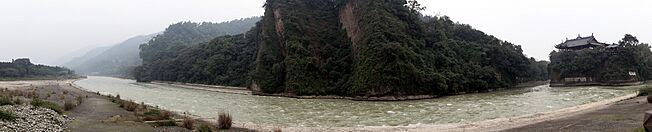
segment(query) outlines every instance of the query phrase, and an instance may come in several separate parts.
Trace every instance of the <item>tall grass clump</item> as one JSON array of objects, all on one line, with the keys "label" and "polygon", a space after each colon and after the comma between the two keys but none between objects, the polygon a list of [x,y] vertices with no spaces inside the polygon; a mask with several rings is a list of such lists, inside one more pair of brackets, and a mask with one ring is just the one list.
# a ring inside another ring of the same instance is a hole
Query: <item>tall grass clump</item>
[{"label": "tall grass clump", "polygon": [[0,99],[0,106],[5,105],[12,105],[16,104],[14,102],[10,97],[6,96],[1,96]]},{"label": "tall grass clump", "polygon": [[218,116],[218,124],[217,128],[220,129],[230,129],[232,125],[232,118],[230,114],[224,113],[220,113]]},{"label": "tall grass clump", "polygon": [[68,111],[71,110],[77,106],[73,103],[69,101],[65,101],[64,104],[64,110]]},{"label": "tall grass clump", "polygon": [[47,101],[44,101],[38,98],[34,98],[30,103],[32,105],[36,107],[40,107],[50,109],[58,113],[59,114],[63,113],[63,108],[59,105],[55,103]]},{"label": "tall grass clump", "polygon": [[195,120],[187,116],[184,116],[183,119],[182,123],[182,127],[186,128],[190,130],[192,130],[194,127]]},{"label": "tall grass clump", "polygon": [[140,105],[131,101],[123,101],[120,103],[120,107],[121,107],[128,111],[135,111],[139,106]]},{"label": "tall grass clump", "polygon": [[16,119],[18,117],[12,112],[8,111],[0,110],[0,120],[4,120],[11,121]]}]

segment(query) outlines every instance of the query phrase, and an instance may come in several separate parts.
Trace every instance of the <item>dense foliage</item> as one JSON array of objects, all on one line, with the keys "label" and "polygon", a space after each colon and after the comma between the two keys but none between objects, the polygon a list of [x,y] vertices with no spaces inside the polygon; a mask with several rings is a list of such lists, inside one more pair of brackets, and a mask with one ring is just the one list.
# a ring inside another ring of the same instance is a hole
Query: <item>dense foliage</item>
[{"label": "dense foliage", "polygon": [[155,35],[147,35],[143,36],[137,36],[129,39],[123,42],[101,51],[94,50],[90,51],[83,56],[72,60],[63,65],[70,68],[79,74],[94,75],[114,76],[121,77],[130,77],[132,72],[135,67],[141,65],[141,60],[139,56],[139,46],[149,41]]},{"label": "dense foliage", "polygon": [[[569,77],[591,77],[597,82],[603,82],[605,83],[629,81],[646,80],[652,79],[652,53],[650,50],[650,45],[639,43],[636,37],[628,34],[618,43],[619,47],[611,48],[601,47],[590,49],[585,49],[577,51],[553,51],[550,55],[551,63],[549,67],[552,74],[553,81]],[[637,76],[631,76],[628,72],[633,72],[637,73]]]},{"label": "dense foliage", "polygon": [[[329,1],[309,0],[305,1],[287,0],[268,0],[265,6],[266,12],[262,22],[263,40],[259,49],[253,87],[267,93],[286,93],[302,95],[324,95],[329,94],[357,96],[415,95],[419,94],[442,95],[469,92],[485,91],[502,87],[508,87],[521,82],[546,79],[546,62],[537,62],[524,56],[520,47],[485,34],[466,25],[453,22],[446,17],[423,17],[418,11],[424,9],[413,2],[409,4],[404,0],[383,0],[379,1],[363,0],[351,1],[343,0]],[[327,51],[331,47],[336,48]]]},{"label": "dense foliage", "polygon": [[520,46],[501,40],[474,29],[470,26],[453,22],[447,17],[422,16],[419,12],[424,9],[415,1],[393,0],[266,0],[264,17],[255,27],[245,34],[221,36],[214,39],[208,43],[194,44],[199,42],[200,32],[185,32],[184,24],[171,26],[166,32],[141,47],[141,56],[145,62],[135,72],[138,81],[158,80],[239,86],[249,86],[252,90],[264,93],[281,93],[297,95],[389,96],[414,95],[444,95],[468,92],[478,92],[513,86],[521,82],[547,80],[547,62],[525,57]]},{"label": "dense foliage", "polygon": [[[220,23],[200,23],[184,22],[171,25],[161,34],[155,37],[147,43],[140,46],[140,55],[143,64],[135,69],[134,74],[137,80],[142,81],[154,80],[191,82],[211,84],[221,84],[225,80],[233,78],[225,77],[215,72],[218,64],[228,65],[237,67],[247,64],[225,64],[228,63],[218,59],[227,59],[225,60],[237,59],[242,54],[254,54],[252,53],[245,53],[238,49],[240,45],[231,43],[246,43],[244,38],[251,35],[238,35],[251,29],[260,19],[259,17],[254,17]],[[239,86],[244,85],[244,81],[238,80],[231,80],[239,83],[224,83]],[[211,41],[217,37],[225,35],[237,35],[234,36],[225,37]],[[229,47],[234,44],[233,49],[222,49],[225,47]],[[227,53],[216,53],[222,51],[230,51]],[[246,63],[254,63],[251,59]],[[230,45],[221,45],[228,42]],[[227,71],[229,72],[240,72],[242,71]],[[249,48],[245,50],[253,50],[253,48]],[[235,57],[233,58],[223,58],[225,57]],[[210,63],[215,65],[206,65]],[[245,78],[246,76],[240,75]]]},{"label": "dense foliage", "polygon": [[56,67],[41,65],[36,65],[31,63],[29,59],[17,59],[10,62],[0,62],[0,79],[18,79],[41,78],[66,78],[74,76],[74,72],[66,68],[60,67]]}]

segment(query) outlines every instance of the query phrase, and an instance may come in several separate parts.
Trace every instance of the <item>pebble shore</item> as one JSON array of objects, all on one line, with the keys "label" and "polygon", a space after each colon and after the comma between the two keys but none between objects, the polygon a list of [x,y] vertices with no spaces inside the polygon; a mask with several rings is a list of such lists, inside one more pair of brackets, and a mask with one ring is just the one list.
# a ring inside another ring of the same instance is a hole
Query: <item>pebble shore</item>
[{"label": "pebble shore", "polygon": [[0,106],[0,110],[9,111],[14,113],[18,118],[12,121],[0,120],[0,131],[10,131],[49,132],[62,132],[65,130],[64,125],[70,120],[67,116],[59,114],[52,110],[44,108],[36,107],[29,105],[6,105],[4,106]]}]

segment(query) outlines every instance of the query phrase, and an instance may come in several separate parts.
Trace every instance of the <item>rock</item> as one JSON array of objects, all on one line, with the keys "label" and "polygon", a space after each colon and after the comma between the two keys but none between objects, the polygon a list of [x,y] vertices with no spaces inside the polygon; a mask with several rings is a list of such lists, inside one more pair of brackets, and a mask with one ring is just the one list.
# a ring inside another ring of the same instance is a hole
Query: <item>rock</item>
[{"label": "rock", "polygon": [[0,131],[40,131],[57,132],[61,132],[65,130],[64,126],[70,119],[62,115],[57,114],[55,111],[48,109],[44,108],[40,108],[34,107],[30,105],[8,105],[4,106],[0,106],[0,110],[10,111],[14,113],[19,118],[13,121],[0,121],[0,126]]},{"label": "rock", "polygon": [[652,130],[652,118],[649,117],[652,116],[652,109],[651,111],[647,111],[645,112],[644,121],[643,125],[646,131],[648,131]]},{"label": "rock", "polygon": [[652,96],[647,96],[647,101],[648,103],[652,103]]}]

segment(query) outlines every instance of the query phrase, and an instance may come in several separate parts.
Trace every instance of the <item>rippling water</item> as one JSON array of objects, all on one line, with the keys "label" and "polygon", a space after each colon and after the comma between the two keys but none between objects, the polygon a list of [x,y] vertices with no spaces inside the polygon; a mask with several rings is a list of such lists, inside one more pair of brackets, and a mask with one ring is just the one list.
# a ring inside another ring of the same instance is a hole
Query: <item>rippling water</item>
[{"label": "rippling water", "polygon": [[462,95],[423,100],[392,102],[373,102],[327,99],[316,100],[229,94],[190,89],[178,88],[173,86],[144,83],[138,83],[132,80],[103,77],[90,77],[86,79],[77,81],[76,84],[91,91],[97,91],[109,94],[120,94],[122,98],[159,106],[166,109],[181,112],[187,112],[204,117],[215,117],[220,111],[229,112],[234,117],[235,121],[288,126],[329,127],[368,126],[392,126],[416,124],[436,124],[470,122],[544,112],[608,99],[634,93],[634,87],[584,87],[562,88],[551,88],[547,86],[541,86],[500,91],[487,93]]}]

